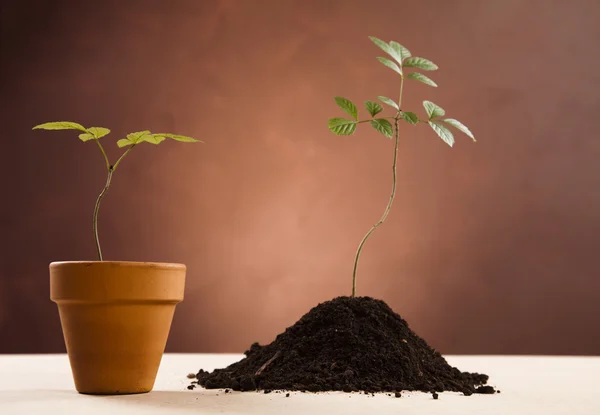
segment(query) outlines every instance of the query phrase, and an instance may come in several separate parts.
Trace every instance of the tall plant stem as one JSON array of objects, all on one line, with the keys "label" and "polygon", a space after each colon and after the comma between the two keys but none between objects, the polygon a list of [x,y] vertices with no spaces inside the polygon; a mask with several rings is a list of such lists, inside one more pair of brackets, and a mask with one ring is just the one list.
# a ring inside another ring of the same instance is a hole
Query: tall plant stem
[{"label": "tall plant stem", "polygon": [[97,139],[96,141],[103,155],[105,160],[108,173],[106,183],[102,191],[99,195],[96,202],[93,215],[93,230],[95,238],[97,253],[99,261],[103,261],[102,252],[98,234],[98,218],[100,203],[110,187],[112,176],[114,172],[124,157],[134,148],[136,144],[131,145],[120,157],[114,165],[110,164],[108,157],[101,144]]},{"label": "tall plant stem", "polygon": [[[122,160],[136,145],[137,144],[133,144],[123,153],[112,167],[113,172],[115,169],[116,171],[116,169]],[[110,170],[110,165],[109,168]]]},{"label": "tall plant stem", "polygon": [[107,155],[102,145],[98,139],[93,140],[95,141],[101,151],[105,161],[107,170],[110,170],[110,163]]},{"label": "tall plant stem", "polygon": [[98,215],[101,201],[110,187],[112,175],[114,171],[113,167],[109,165],[108,171],[107,180],[105,185],[102,191],[99,195],[96,202],[93,215],[93,230],[95,238],[97,253],[99,261],[103,261],[103,258],[100,244],[98,234]]},{"label": "tall plant stem", "polygon": [[397,184],[397,163],[399,143],[399,120],[401,109],[404,77],[401,77],[400,91],[399,96],[399,108],[398,112],[394,118],[394,152],[392,168],[393,182],[391,193],[385,210],[379,221],[374,225],[371,228],[365,235],[361,241],[357,249],[354,262],[352,284],[352,297],[356,297],[356,277],[358,264],[361,252],[364,245],[368,239],[379,226],[384,223],[391,209],[395,196]]}]

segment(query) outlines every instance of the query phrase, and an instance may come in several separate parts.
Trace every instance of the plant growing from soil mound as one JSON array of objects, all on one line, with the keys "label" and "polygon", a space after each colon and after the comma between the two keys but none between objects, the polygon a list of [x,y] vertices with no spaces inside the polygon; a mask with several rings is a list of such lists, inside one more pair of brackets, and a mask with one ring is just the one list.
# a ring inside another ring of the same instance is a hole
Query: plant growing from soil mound
[{"label": "plant growing from soil mound", "polygon": [[376,229],[385,222],[390,212],[396,194],[397,176],[397,166],[399,142],[399,124],[403,122],[413,126],[421,123],[428,124],[441,139],[452,148],[454,144],[454,135],[446,126],[454,127],[469,136],[475,141],[474,135],[464,124],[454,118],[445,118],[445,109],[430,101],[423,101],[423,105],[426,115],[426,119],[421,119],[416,113],[404,110],[402,105],[405,80],[414,80],[436,88],[436,83],[424,74],[414,71],[407,74],[407,70],[435,71],[439,67],[429,60],[421,57],[414,57],[407,48],[394,41],[388,43],[377,38],[370,36],[370,40],[394,60],[383,57],[377,58],[381,63],[395,72],[399,78],[399,92],[397,102],[385,96],[377,96],[378,100],[395,111],[395,115],[383,117],[379,114],[385,110],[379,102],[367,101],[363,104],[370,117],[359,121],[357,106],[351,101],[343,97],[335,97],[335,103],[352,118],[331,118],[328,122],[328,129],[335,134],[346,136],[354,134],[359,124],[368,122],[373,128],[386,137],[394,140],[394,153],[392,167],[393,180],[391,193],[386,207],[379,221],[372,226],[360,242],[355,255],[352,280],[352,297],[356,296],[356,278],[358,265],[363,246]]},{"label": "plant growing from soil mound", "polygon": [[359,121],[357,107],[348,99],[336,96],[335,101],[351,118],[331,118],[328,124],[330,131],[338,135],[352,135],[359,124],[368,123],[379,132],[394,141],[393,184],[389,200],[383,215],[361,240],[354,259],[351,296],[339,297],[316,306],[268,345],[253,344],[245,353],[245,358],[225,368],[216,370],[211,373],[201,370],[195,375],[196,380],[187,388],[192,389],[197,385],[210,389],[227,388],[239,391],[270,390],[308,391],[393,392],[399,397],[401,391],[415,391],[432,392],[437,399],[436,392],[453,391],[469,395],[476,393],[495,393],[494,388],[485,385],[489,377],[484,374],[463,372],[449,365],[443,356],[413,332],[405,321],[381,300],[356,296],[356,274],[361,251],[366,241],[388,216],[396,194],[396,174],[400,123],[405,122],[412,126],[425,122],[451,147],[454,143],[453,133],[444,125],[453,126],[475,140],[468,128],[455,119],[445,117],[444,109],[430,101],[423,101],[426,120],[402,108],[402,98],[405,79],[415,80],[435,87],[434,81],[419,72],[406,73],[408,69],[434,70],[438,68],[432,61],[419,57],[412,57],[408,49],[396,42],[386,42],[371,36],[372,41],[393,59],[378,57],[380,62],[398,74],[400,80],[398,101],[379,95],[378,100],[395,110],[394,116],[382,117],[383,105],[373,101],[365,101],[365,107],[371,118]]},{"label": "plant growing from soil mound", "polygon": [[132,151],[134,147],[145,142],[146,143],[157,145],[164,141],[168,138],[176,141],[192,143],[200,141],[188,136],[179,135],[168,133],[156,133],[154,134],[147,130],[127,134],[126,138],[118,140],[117,144],[119,148],[128,147],[117,160],[114,164],[110,163],[108,156],[100,141],[101,138],[109,134],[112,131],[103,127],[90,127],[86,128],[80,124],[74,122],[64,121],[50,122],[34,126],[33,130],[37,129],[50,130],[75,130],[80,132],[79,139],[84,142],[93,141],[97,144],[103,156],[107,172],[107,179],[104,187],[97,198],[93,214],[93,231],[96,245],[98,260],[103,262],[103,257],[100,243],[98,235],[98,216],[101,201],[109,189],[113,175],[123,158]]}]

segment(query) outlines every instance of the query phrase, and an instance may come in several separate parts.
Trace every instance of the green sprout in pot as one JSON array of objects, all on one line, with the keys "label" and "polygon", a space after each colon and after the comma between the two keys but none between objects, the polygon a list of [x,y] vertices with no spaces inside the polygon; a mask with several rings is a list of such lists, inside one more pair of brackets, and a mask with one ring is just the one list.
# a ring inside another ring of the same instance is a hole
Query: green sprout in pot
[{"label": "green sprout in pot", "polygon": [[126,138],[118,140],[117,144],[119,148],[128,147],[121,155],[114,164],[110,162],[106,152],[99,139],[111,133],[109,129],[102,127],[90,127],[86,128],[76,122],[60,121],[46,123],[35,126],[33,130],[37,129],[50,130],[76,130],[80,131],[79,138],[82,142],[94,141],[99,148],[104,158],[107,175],[106,184],[97,198],[93,214],[93,231],[97,250],[97,254],[99,261],[103,261],[103,257],[98,235],[98,214],[100,205],[103,198],[109,189],[113,175],[123,159],[128,154],[139,144],[146,143],[157,145],[164,141],[168,138],[180,142],[191,143],[202,142],[191,137],[168,133],[152,133],[147,130],[127,134]]},{"label": "green sprout in pot", "polygon": [[359,124],[368,123],[386,138],[393,139],[394,145],[394,151],[392,169],[393,180],[391,193],[387,205],[381,218],[368,231],[360,242],[355,255],[352,279],[352,297],[356,297],[356,276],[360,255],[364,245],[368,239],[379,226],[383,224],[389,214],[396,194],[397,176],[397,165],[399,141],[399,126],[401,122],[414,126],[422,123],[427,125],[447,144],[452,147],[454,143],[454,136],[448,126],[455,128],[468,136],[475,142],[474,135],[464,124],[454,118],[445,118],[446,114],[444,109],[438,105],[428,100],[422,101],[426,117],[422,119],[415,112],[405,111],[402,105],[405,80],[414,80],[433,87],[438,87],[434,81],[420,72],[410,70],[433,71],[438,69],[437,65],[425,58],[413,56],[407,48],[394,41],[386,42],[371,35],[370,40],[388,55],[388,57],[378,57],[377,60],[396,73],[399,79],[399,90],[398,99],[394,100],[385,96],[377,96],[379,101],[392,109],[394,115],[388,116],[378,115],[384,111],[384,107],[380,103],[373,101],[367,101],[363,104],[370,117],[359,121],[357,106],[345,97],[335,97],[335,103],[352,118],[331,118],[328,122],[328,129],[336,135],[348,136],[354,134]]}]

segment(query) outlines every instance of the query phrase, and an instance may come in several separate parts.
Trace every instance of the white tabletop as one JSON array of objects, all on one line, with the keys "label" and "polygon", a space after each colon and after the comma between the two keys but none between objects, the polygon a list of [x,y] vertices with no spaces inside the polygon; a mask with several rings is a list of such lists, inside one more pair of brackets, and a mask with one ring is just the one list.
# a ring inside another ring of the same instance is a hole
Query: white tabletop
[{"label": "white tabletop", "polygon": [[155,390],[147,394],[116,396],[91,396],[79,394],[75,391],[66,355],[0,355],[0,415],[25,414],[91,414],[113,415],[122,414],[258,414],[262,415],[327,414],[374,414],[378,415],[393,414],[411,415],[438,414],[534,415],[539,414],[600,415],[600,357],[460,356],[447,356],[448,362],[464,371],[478,371],[490,375],[490,384],[501,390],[501,394],[463,396],[463,394],[444,392],[435,401],[429,393],[404,393],[401,398],[379,394],[374,396],[340,393],[322,393],[318,394],[294,392],[287,398],[280,393],[234,392],[225,394],[222,390],[186,389],[190,381],[185,376],[201,368],[208,370],[225,366],[240,359],[243,355],[191,354],[165,354],[156,381]]}]

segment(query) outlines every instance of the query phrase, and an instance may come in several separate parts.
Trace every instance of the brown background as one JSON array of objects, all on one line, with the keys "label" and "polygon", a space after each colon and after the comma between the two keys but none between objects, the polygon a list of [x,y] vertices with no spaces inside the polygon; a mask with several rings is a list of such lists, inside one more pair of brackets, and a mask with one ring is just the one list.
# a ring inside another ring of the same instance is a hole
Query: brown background
[{"label": "brown background", "polygon": [[366,245],[359,272],[359,294],[382,298],[409,321],[415,331],[444,353],[600,354],[600,287],[598,253],[600,242],[600,145],[598,117],[600,110],[600,2],[594,0],[412,1],[260,1],[121,1],[49,1],[15,0],[2,2],[1,67],[0,352],[63,352],[64,348],[56,307],[48,298],[48,263],[55,260],[94,260],[95,253],[91,229],[91,208],[105,180],[101,155],[92,143],[81,143],[74,132],[31,132],[33,124],[65,119],[112,128],[113,134],[103,139],[113,159],[120,154],[114,142],[128,132],[146,129],[191,135],[204,140],[206,145],[160,144],[139,146],[123,163],[101,208],[100,228],[106,259],[185,262],[189,267],[186,300],[176,310],[168,352],[241,352],[253,341],[268,342],[317,303],[349,292],[352,261],[358,240],[383,211],[391,183],[390,170],[392,143],[365,127],[351,138],[335,137],[325,129],[328,117],[342,115],[331,97],[341,94],[360,103],[377,95],[396,95],[395,75],[374,60],[380,53],[367,38],[368,34],[397,41],[441,66],[432,76],[441,87],[435,89],[411,82],[406,88],[405,109],[423,113],[420,102],[428,98],[446,108],[449,115],[466,122],[479,139],[476,145],[460,134],[453,150],[441,142],[426,126],[403,126],[397,203],[388,221]]}]

